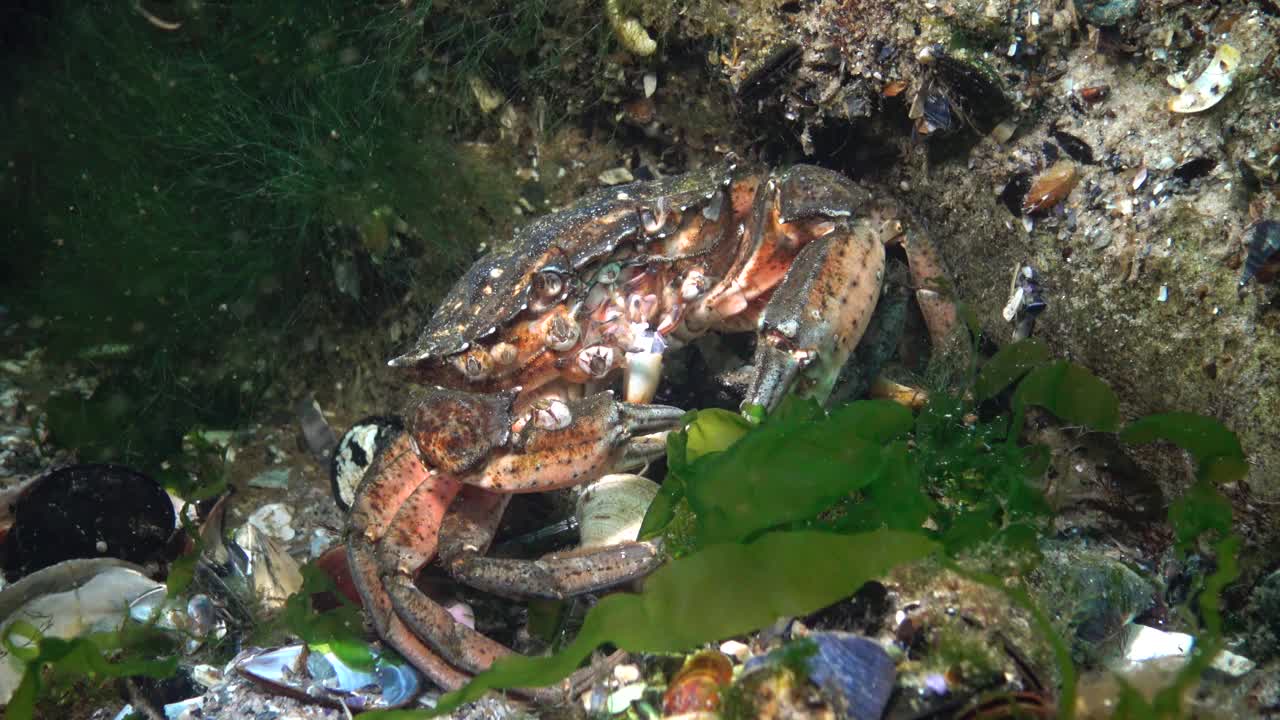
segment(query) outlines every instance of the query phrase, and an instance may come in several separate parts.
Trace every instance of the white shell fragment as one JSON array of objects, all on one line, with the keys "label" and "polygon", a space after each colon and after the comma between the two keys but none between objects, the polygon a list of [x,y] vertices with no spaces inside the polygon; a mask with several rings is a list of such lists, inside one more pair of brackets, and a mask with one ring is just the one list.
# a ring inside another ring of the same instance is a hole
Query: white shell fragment
[{"label": "white shell fragment", "polygon": [[[1189,656],[1196,639],[1187,633],[1168,632],[1146,626],[1130,623],[1124,628],[1122,659],[1132,665],[1170,657],[1183,658]],[[1211,666],[1218,671],[1234,677],[1240,677],[1254,669],[1256,665],[1252,660],[1223,649],[1215,658]]]},{"label": "white shell fragment", "polygon": [[1193,113],[1200,112],[1215,105],[1230,91],[1235,73],[1240,66],[1241,58],[1240,52],[1229,44],[1222,44],[1217,50],[1213,59],[1209,65],[1196,79],[1185,86],[1180,93],[1169,101],[1168,106],[1170,111],[1177,113]]},{"label": "white shell fragment", "polygon": [[[112,559],[66,560],[31,574],[0,592],[0,638],[14,621],[22,621],[37,627],[43,636],[67,639],[87,634],[118,630],[129,613],[130,604],[145,593],[165,586],[145,576],[135,565]],[[21,680],[25,667],[23,662],[0,645],[0,706],[8,703]],[[24,636],[15,633],[10,640],[19,648],[28,644]]]},{"label": "white shell fragment", "polygon": [[[259,508],[249,516],[247,525],[252,525],[274,538],[287,542],[292,540],[297,532],[291,527],[292,514],[288,506],[282,503],[270,503]],[[245,545],[238,536],[237,541],[244,547]]]},{"label": "white shell fragment", "polygon": [[643,86],[645,98],[648,98],[652,96],[656,90],[658,81],[656,73],[646,73],[643,78]]},{"label": "white shell fragment", "polygon": [[587,486],[577,500],[575,511],[580,530],[582,548],[600,547],[636,540],[643,518],[659,489],[659,485],[640,475],[622,473],[606,475]]}]

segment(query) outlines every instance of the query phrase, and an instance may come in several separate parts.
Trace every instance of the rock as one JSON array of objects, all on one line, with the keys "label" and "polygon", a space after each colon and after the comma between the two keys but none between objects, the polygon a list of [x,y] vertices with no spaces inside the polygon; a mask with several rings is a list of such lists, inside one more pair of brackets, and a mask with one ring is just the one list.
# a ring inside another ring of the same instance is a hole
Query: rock
[{"label": "rock", "polygon": [[1082,2],[1085,18],[1092,24],[1104,27],[1114,26],[1124,20],[1134,16],[1138,11],[1140,4],[1139,0],[1086,0]]},{"label": "rock", "polygon": [[1073,652],[1079,661],[1090,663],[1119,654],[1125,630],[1131,620],[1154,603],[1155,590],[1151,583],[1125,565],[1102,554],[1097,547],[1062,544],[1045,548],[1043,564],[1036,570],[1036,583],[1040,602],[1051,618],[1064,625],[1072,638]]},{"label": "rock", "polygon": [[598,175],[598,180],[605,185],[615,185],[633,182],[635,178],[627,168],[623,167],[616,167],[606,170]]}]

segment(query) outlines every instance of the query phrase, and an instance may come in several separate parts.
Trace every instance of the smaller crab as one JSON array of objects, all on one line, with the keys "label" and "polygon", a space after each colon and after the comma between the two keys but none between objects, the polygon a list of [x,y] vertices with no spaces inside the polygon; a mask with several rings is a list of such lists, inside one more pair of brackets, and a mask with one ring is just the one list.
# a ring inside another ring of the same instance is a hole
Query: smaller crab
[{"label": "smaller crab", "polygon": [[[635,542],[530,560],[497,559],[485,555],[511,495],[579,486],[621,467],[641,465],[665,452],[665,432],[678,426],[681,409],[652,404],[665,352],[710,332],[756,332],[754,375],[743,404],[772,408],[790,391],[825,400],[838,373],[865,331],[881,292],[886,242],[901,242],[908,252],[920,306],[937,345],[955,326],[955,309],[929,285],[942,274],[935,256],[892,205],[832,171],[804,165],[774,174],[732,162],[713,170],[602,190],[567,210],[536,220],[517,234],[511,251],[481,257],[449,293],[412,351],[392,361],[428,388],[410,403],[403,433],[378,454],[356,493],[348,524],[348,563],[357,589],[379,635],[440,686],[454,690],[510,650],[466,626],[418,588],[415,577],[433,559],[465,585],[512,597],[562,598],[615,586],[653,571],[662,561],[661,542]],[[561,699],[592,676],[586,669],[557,688],[523,691],[538,699]],[[606,389],[618,372],[623,376],[625,402]]]}]

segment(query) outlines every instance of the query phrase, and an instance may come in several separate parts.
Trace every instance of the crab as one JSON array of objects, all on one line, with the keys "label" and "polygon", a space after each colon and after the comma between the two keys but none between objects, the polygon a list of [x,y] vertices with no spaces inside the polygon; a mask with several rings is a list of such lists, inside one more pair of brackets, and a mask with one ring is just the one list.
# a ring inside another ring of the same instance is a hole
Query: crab
[{"label": "crab", "polygon": [[[894,205],[833,171],[802,165],[773,173],[731,158],[715,168],[600,190],[567,209],[536,220],[518,232],[509,250],[480,258],[449,292],[411,350],[389,362],[426,389],[408,403],[404,433],[377,455],[358,489],[348,518],[347,559],[355,586],[378,634],[437,685],[455,690],[511,650],[461,623],[417,587],[416,576],[434,560],[463,585],[510,597],[563,598],[618,586],[655,570],[663,560],[661,541],[641,541],[526,560],[485,556],[511,495],[578,486],[620,468],[639,466],[665,452],[664,433],[678,426],[683,410],[653,403],[664,354],[710,332],[756,332],[754,375],[742,404],[770,409],[790,391],[823,400],[867,326],[881,291],[887,242],[905,247],[917,296],[935,347],[952,332],[956,310],[936,287],[942,268],[926,242]],[[536,700],[561,700],[590,680],[589,667],[557,687],[521,691]]]}]

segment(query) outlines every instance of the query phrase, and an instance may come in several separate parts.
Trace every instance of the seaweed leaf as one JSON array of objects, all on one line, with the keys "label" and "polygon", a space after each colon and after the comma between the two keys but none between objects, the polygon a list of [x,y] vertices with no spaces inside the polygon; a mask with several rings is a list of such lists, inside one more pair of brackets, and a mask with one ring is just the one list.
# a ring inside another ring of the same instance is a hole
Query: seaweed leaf
[{"label": "seaweed leaf", "polygon": [[[359,669],[373,669],[375,659],[364,639],[361,609],[348,601],[329,575],[311,562],[300,568],[303,579],[302,587],[287,599],[282,618],[288,629],[313,648],[324,644],[346,664]],[[318,593],[327,593],[341,601],[338,607],[322,612],[315,611],[311,597]]]},{"label": "seaweed leaf", "polygon": [[[140,628],[133,632],[117,631],[67,639],[42,636],[38,629],[29,623],[20,620],[12,623],[0,639],[12,656],[25,661],[25,670],[20,683],[6,707],[6,717],[12,720],[28,720],[33,717],[35,703],[45,684],[44,672],[47,666],[57,676],[80,678],[93,675],[104,678],[130,677],[140,675],[155,678],[165,678],[177,671],[178,658],[170,639],[163,632],[153,628]],[[109,660],[106,654],[116,652],[120,655],[115,661]],[[170,657],[158,657],[167,653]]]},{"label": "seaweed leaf", "polygon": [[853,403],[824,419],[818,406],[800,402],[786,403],[757,429],[739,438],[732,451],[705,455],[690,463],[685,479],[688,502],[696,514],[698,542],[705,544],[743,540],[754,534],[792,522],[813,517],[851,493],[866,487],[875,477],[887,441],[909,431],[912,421],[910,411],[889,401],[864,401]]},{"label": "seaweed leaf", "polygon": [[489,689],[547,685],[568,676],[598,646],[607,642],[631,652],[674,652],[763,627],[781,616],[805,615],[851,594],[861,585],[899,565],[918,560],[938,551],[939,545],[917,533],[883,530],[853,536],[818,532],[780,532],[767,534],[754,542],[718,544],[668,564],[648,578],[641,594],[616,594],[605,598],[590,611],[578,636],[566,649],[552,656],[535,658],[513,656],[499,661],[460,690],[443,696],[432,713],[439,716],[480,697]]},{"label": "seaweed leaf", "polygon": [[1035,368],[1047,362],[1050,356],[1047,346],[1037,340],[1029,338],[1003,347],[984,364],[979,372],[974,384],[974,397],[979,403],[994,396]]},{"label": "seaweed leaf", "polygon": [[1015,439],[1020,435],[1026,405],[1040,405],[1066,423],[1109,432],[1117,430],[1119,422],[1119,404],[1114,392],[1102,381],[1085,368],[1067,361],[1059,361],[1032,370],[1018,386],[1013,399],[1015,418],[1010,437]]},{"label": "seaweed leaf", "polygon": [[1120,433],[1120,439],[1129,444],[1147,443],[1159,440],[1170,441],[1193,455],[1197,462],[1199,476],[1218,484],[1238,480],[1244,477],[1248,469],[1245,456],[1237,436],[1213,418],[1187,412],[1173,412],[1146,416],[1127,425]]}]

